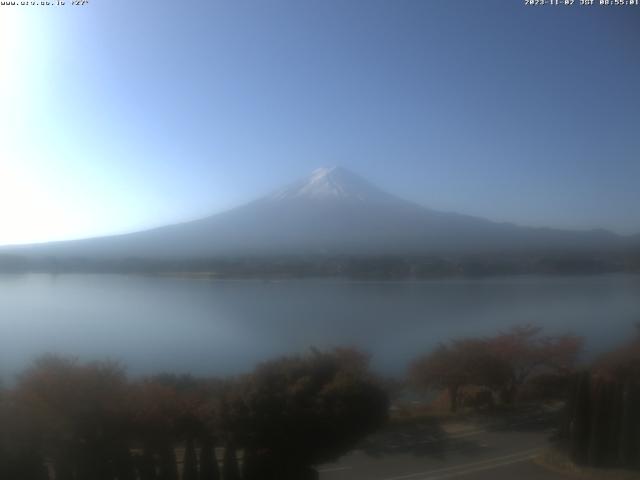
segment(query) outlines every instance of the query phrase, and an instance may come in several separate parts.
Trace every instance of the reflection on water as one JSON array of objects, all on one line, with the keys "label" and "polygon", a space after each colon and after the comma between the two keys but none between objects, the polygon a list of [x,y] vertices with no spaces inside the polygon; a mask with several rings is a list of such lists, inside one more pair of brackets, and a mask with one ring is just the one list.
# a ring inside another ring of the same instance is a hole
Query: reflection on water
[{"label": "reflection on water", "polygon": [[419,282],[350,282],[338,280],[228,281],[109,275],[34,275],[0,276],[0,373],[5,376],[18,370],[42,352],[57,352],[92,359],[112,358],[124,362],[134,374],[166,370],[221,375],[248,371],[256,362],[279,354],[341,344],[358,345],[373,354],[373,366],[386,373],[400,373],[414,356],[441,341],[454,337],[492,333],[518,323],[539,323],[551,332],[571,331],[587,336],[587,349],[592,353],[607,347],[629,335],[632,323],[640,319],[640,277],[621,275],[582,277],[508,277],[481,279],[454,279]]}]

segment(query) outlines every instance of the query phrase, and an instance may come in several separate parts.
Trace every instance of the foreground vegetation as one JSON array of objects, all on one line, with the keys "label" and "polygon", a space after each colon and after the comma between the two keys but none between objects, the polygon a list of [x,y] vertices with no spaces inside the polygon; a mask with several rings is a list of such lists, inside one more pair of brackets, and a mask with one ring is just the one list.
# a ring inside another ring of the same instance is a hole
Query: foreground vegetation
[{"label": "foreground vegetation", "polygon": [[[367,357],[353,350],[339,349],[331,352],[314,352],[305,356],[283,358],[260,365],[252,374],[231,380],[197,379],[187,376],[162,375],[137,381],[128,380],[120,367],[107,363],[82,364],[68,359],[49,356],[39,360],[21,376],[15,388],[3,393],[0,408],[2,427],[0,434],[0,479],[41,480],[53,477],[57,480],[158,480],[269,479],[278,480],[315,478],[314,465],[329,461],[351,449],[362,437],[380,427],[387,417],[388,399],[368,370]],[[223,461],[219,464],[217,454],[222,453]],[[179,463],[175,453],[181,451]]]},{"label": "foreground vegetation", "polygon": [[588,371],[581,372],[575,376],[569,393],[566,419],[562,434],[562,439],[571,459],[577,464],[597,467],[640,468],[640,334],[627,344],[604,356]]},{"label": "foreground vegetation", "polygon": [[[558,448],[574,466],[640,469],[640,329],[630,341],[586,367],[578,362],[583,340],[575,335],[546,335],[538,328],[524,325],[491,337],[458,339],[442,345],[413,361],[406,380],[383,380],[371,373],[367,356],[356,349],[344,348],[280,358],[259,365],[251,374],[225,380],[163,374],[141,379],[128,379],[120,365],[105,362],[85,363],[55,356],[43,356],[18,378],[14,386],[0,392],[0,478],[27,480],[304,480],[317,478],[315,466],[337,459],[386,423],[392,400],[393,429],[434,418],[438,404],[444,404],[451,417],[470,412],[490,412],[493,416],[516,410],[515,405],[565,404],[564,420],[557,420]],[[401,403],[409,390],[411,396],[424,391],[426,410],[409,412]]]},{"label": "foreground vegetation", "polygon": [[[428,354],[415,360],[410,368],[410,378],[416,387],[441,389],[448,392],[451,412],[456,412],[460,401],[490,407],[498,401],[512,406],[526,383],[530,394],[537,393],[540,397],[563,396],[570,376],[574,370],[583,343],[581,338],[575,335],[543,336],[540,328],[526,325],[490,338],[466,338],[443,344]],[[472,398],[462,396],[463,390],[473,386],[474,394]]]},{"label": "foreground vegetation", "polygon": [[[636,332],[627,343],[600,357],[590,365],[577,365],[582,343],[581,339],[573,335],[544,336],[537,327],[523,326],[490,338],[471,338],[452,341],[417,359],[410,368],[410,380],[418,387],[439,389],[446,393],[450,412],[455,413],[461,405],[473,410],[496,411],[511,407],[518,401],[539,403],[558,402],[564,405],[564,413],[556,426],[558,450],[577,471],[586,471],[584,467],[603,467],[609,469],[640,469],[640,323]],[[627,475],[623,470],[619,475]]]}]

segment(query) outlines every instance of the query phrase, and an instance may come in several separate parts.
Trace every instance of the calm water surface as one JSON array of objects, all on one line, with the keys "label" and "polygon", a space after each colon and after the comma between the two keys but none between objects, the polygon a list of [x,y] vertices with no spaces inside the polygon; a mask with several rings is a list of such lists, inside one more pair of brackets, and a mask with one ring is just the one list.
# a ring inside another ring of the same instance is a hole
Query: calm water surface
[{"label": "calm water surface", "polygon": [[507,277],[483,279],[457,279],[416,282],[350,282],[338,280],[229,281],[109,275],[32,275],[0,275],[0,376],[9,377],[44,352],[56,352],[88,359],[114,359],[125,363],[133,374],[168,371],[208,374],[230,374],[247,371],[258,361],[280,354],[303,351],[313,346],[357,345],[372,353],[374,366],[384,373],[401,373],[411,359],[441,341],[460,336],[491,334],[515,324],[535,323],[552,332],[571,331],[585,336],[590,355],[609,347],[631,334],[633,322],[640,320],[640,276],[612,275],[581,277]]}]

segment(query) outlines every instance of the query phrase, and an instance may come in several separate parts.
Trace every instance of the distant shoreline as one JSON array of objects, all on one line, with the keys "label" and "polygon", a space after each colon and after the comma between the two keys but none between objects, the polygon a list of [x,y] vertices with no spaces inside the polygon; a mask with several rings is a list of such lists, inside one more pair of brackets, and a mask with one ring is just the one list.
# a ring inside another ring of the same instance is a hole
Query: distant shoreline
[{"label": "distant shoreline", "polygon": [[177,279],[228,282],[243,281],[248,281],[266,283],[273,283],[297,281],[320,280],[342,283],[396,283],[401,284],[424,283],[440,281],[498,279],[503,278],[538,278],[542,277],[553,278],[579,278],[598,277],[614,275],[635,276],[640,277],[640,271],[616,271],[585,273],[574,273],[566,272],[558,273],[538,272],[500,273],[477,275],[466,274],[450,275],[437,275],[417,277],[397,277],[371,276],[365,277],[318,275],[295,276],[291,275],[223,275],[212,272],[119,272],[115,271],[107,272],[75,271],[32,271],[12,272],[0,270],[0,276],[40,275],[57,276],[93,275],[98,276],[131,276],[163,279]]},{"label": "distant shoreline", "polygon": [[0,254],[0,273],[111,273],[213,279],[253,278],[258,279],[339,278],[362,280],[411,280],[468,277],[510,276],[531,274],[550,275],[590,275],[612,273],[640,273],[640,250],[615,253],[590,253],[548,252],[509,254],[505,253],[453,255],[402,255],[398,254],[378,255],[373,254],[249,256],[181,259],[126,258],[114,259],[100,259],[84,257],[36,257]]}]

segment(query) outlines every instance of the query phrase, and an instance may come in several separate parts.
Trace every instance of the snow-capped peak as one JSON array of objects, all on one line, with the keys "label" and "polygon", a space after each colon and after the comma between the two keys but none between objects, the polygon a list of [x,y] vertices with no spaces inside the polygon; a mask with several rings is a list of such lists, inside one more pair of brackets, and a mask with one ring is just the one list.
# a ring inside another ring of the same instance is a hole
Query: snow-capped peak
[{"label": "snow-capped peak", "polygon": [[276,192],[267,198],[274,200],[297,199],[311,199],[315,200],[328,199],[345,199],[359,201],[389,202],[395,200],[400,200],[374,186],[357,175],[342,167],[323,167],[315,170],[306,178]]}]

